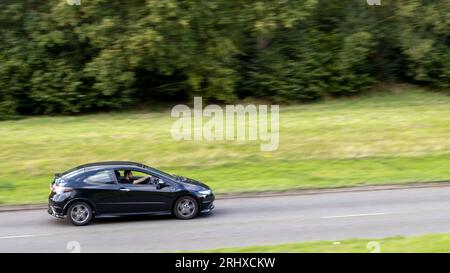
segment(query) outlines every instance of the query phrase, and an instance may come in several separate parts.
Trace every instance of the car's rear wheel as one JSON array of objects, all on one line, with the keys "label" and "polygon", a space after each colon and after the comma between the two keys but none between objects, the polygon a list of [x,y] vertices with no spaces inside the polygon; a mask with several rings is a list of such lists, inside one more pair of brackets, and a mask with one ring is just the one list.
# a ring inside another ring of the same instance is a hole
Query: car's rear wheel
[{"label": "car's rear wheel", "polygon": [[68,210],[67,215],[72,224],[77,226],[81,226],[86,225],[90,223],[93,217],[93,211],[91,207],[87,203],[83,202],[76,202],[70,206]]},{"label": "car's rear wheel", "polygon": [[192,197],[190,196],[183,196],[177,200],[174,206],[174,213],[177,218],[185,220],[187,219],[191,219],[197,215],[199,208],[197,201]]}]

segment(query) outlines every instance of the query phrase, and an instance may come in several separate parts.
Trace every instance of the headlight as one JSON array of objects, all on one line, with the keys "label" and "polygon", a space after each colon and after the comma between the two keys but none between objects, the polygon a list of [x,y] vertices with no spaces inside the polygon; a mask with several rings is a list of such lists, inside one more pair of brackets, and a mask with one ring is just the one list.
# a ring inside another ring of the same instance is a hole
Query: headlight
[{"label": "headlight", "polygon": [[211,193],[211,190],[202,190],[197,192],[200,194],[203,195],[211,195],[212,191]]}]

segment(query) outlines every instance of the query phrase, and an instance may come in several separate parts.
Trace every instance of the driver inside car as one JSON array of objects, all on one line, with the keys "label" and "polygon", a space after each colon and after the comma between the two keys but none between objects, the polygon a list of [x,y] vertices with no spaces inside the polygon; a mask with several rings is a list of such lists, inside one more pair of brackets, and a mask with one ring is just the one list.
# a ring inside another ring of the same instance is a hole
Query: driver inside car
[{"label": "driver inside car", "polygon": [[149,175],[145,176],[135,180],[133,180],[133,174],[131,170],[125,170],[124,173],[124,177],[125,178],[121,179],[121,183],[128,184],[138,184],[143,182],[152,177]]}]

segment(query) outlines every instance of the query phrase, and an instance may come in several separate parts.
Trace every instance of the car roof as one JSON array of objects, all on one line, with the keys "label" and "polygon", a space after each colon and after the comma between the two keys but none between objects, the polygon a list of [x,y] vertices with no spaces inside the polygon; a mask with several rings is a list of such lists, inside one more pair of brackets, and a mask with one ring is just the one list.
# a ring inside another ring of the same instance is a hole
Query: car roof
[{"label": "car roof", "polygon": [[79,169],[91,167],[104,166],[127,166],[144,167],[148,167],[143,164],[135,162],[127,161],[106,161],[102,162],[96,162],[85,164],[75,167],[75,169]]},{"label": "car roof", "polygon": [[135,162],[127,161],[106,161],[102,162],[94,162],[77,166],[64,172],[60,174],[55,174],[58,175],[64,175],[80,170],[87,170],[85,169],[91,170],[100,168],[113,167],[113,168],[118,167],[133,167],[148,168],[153,169],[143,164]]}]

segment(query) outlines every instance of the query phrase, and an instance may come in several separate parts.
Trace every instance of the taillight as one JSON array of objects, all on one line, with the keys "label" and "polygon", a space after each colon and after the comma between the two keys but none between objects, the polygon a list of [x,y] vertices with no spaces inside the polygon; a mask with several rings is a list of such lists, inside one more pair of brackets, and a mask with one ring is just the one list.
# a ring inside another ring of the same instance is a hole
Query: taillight
[{"label": "taillight", "polygon": [[69,187],[59,186],[57,186],[53,185],[52,190],[54,192],[58,194],[69,192],[71,192],[73,189]]}]

